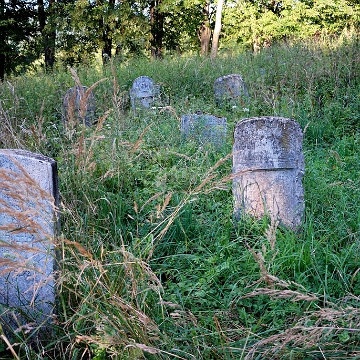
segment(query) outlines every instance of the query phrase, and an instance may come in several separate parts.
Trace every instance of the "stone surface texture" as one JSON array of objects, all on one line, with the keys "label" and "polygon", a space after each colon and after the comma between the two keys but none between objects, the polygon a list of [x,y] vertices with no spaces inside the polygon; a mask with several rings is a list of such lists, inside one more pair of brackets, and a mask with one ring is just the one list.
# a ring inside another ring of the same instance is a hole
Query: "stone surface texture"
[{"label": "stone surface texture", "polygon": [[198,142],[203,145],[209,143],[210,143],[218,147],[224,145],[226,140],[227,126],[227,119],[223,117],[219,117],[212,115],[199,113],[201,114],[191,114],[183,115],[181,119],[181,134],[186,138],[194,140]]},{"label": "stone surface texture", "polygon": [[218,106],[222,106],[228,104],[235,106],[241,106],[246,107],[249,96],[248,90],[246,85],[241,74],[230,74],[219,78],[214,81],[214,90],[215,100]]},{"label": "stone surface texture", "polygon": [[54,271],[56,267],[56,258],[54,254],[54,239],[59,229],[56,207],[58,203],[57,166],[55,160],[23,150],[0,150],[0,294],[0,309],[7,309],[0,317],[1,322],[6,322],[6,326],[18,326],[31,322],[37,324],[52,316],[55,303],[55,284]]},{"label": "stone surface texture", "polygon": [[65,95],[63,103],[63,121],[68,124],[69,122],[84,124],[89,127],[93,125],[96,121],[96,116],[95,112],[96,108],[96,103],[95,96],[93,92],[88,90],[87,86],[75,86],[77,87],[70,88]]},{"label": "stone surface texture", "polygon": [[303,133],[300,126],[295,120],[278,117],[261,117],[240,120],[237,124],[234,133],[233,156],[233,190],[235,203],[234,208],[235,215],[239,217],[242,213],[257,217],[261,217],[266,214],[283,225],[294,229],[301,226],[304,209],[304,192],[302,182],[305,166],[302,148]]},{"label": "stone surface texture", "polygon": [[159,97],[159,88],[150,77],[144,76],[140,76],[134,80],[132,87],[130,90],[130,98],[132,107],[134,110],[139,107],[149,108],[155,100],[156,97]]}]

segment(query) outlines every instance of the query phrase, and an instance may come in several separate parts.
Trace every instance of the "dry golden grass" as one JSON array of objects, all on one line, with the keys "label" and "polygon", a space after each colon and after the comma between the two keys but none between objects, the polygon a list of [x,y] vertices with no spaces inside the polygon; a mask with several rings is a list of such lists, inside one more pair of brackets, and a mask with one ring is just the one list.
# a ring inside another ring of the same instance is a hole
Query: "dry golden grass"
[{"label": "dry golden grass", "polygon": [[[340,345],[336,339],[336,335],[342,332],[359,333],[360,323],[360,309],[356,307],[339,305],[331,303],[327,303],[324,307],[317,306],[319,310],[306,312],[288,327],[274,334],[256,341],[246,352],[245,360],[259,358],[259,354],[264,358],[272,358],[280,355],[283,351],[291,349],[297,350],[303,353],[314,351],[322,351],[320,344],[324,344],[334,349]],[[292,281],[284,281],[269,273],[269,269],[277,254],[276,247],[276,230],[278,225],[277,221],[272,220],[265,232],[265,236],[271,249],[271,258],[267,257],[268,253],[267,247],[264,243],[261,250],[257,252],[247,244],[248,249],[252,254],[259,267],[260,273],[260,279],[246,288],[250,288],[260,283],[265,283],[267,287],[258,287],[254,290],[243,295],[242,298],[252,298],[262,296],[267,296],[273,299],[282,300],[288,300],[294,302],[313,302],[316,304],[320,302],[320,297],[306,290],[302,285]],[[350,357],[356,357],[360,352],[354,351]],[[345,327],[340,324],[351,324],[351,327]]]},{"label": "dry golden grass", "polygon": [[[334,305],[331,307],[322,308],[317,311],[312,311],[307,313],[299,319],[294,324],[283,331],[262,339],[254,344],[244,359],[252,359],[260,354],[265,358],[271,358],[282,352],[286,347],[289,349],[296,349],[304,353],[318,352],[323,353],[323,358],[326,359],[325,348],[325,344],[332,349],[341,348],[341,341],[335,336],[345,332],[359,336],[360,320],[360,309],[352,307],[338,307]],[[356,358],[360,355],[360,351],[355,350],[350,353],[336,358]],[[345,327],[340,324],[351,324],[351,327]],[[306,299],[300,300],[311,301]],[[333,353],[337,353],[333,349]]]},{"label": "dry golden grass", "polygon": [[[93,90],[102,82],[107,80],[106,78],[102,78],[96,82],[88,88],[83,86],[79,77],[75,69],[69,68],[70,72],[75,83],[76,84],[75,91],[66,95],[65,100],[66,105],[65,118],[65,126],[68,132],[73,133],[76,128],[80,123],[84,125],[91,125],[86,122],[86,117],[89,111],[90,110],[94,111],[96,109],[89,109],[96,104],[93,104],[94,100]],[[88,121],[95,121],[95,119],[92,119]]]},{"label": "dry golden grass", "polygon": [[[92,344],[96,344],[99,348],[106,348],[108,353],[119,356],[119,350],[128,356],[136,358],[143,352],[151,354],[160,354],[161,352],[156,346],[161,336],[160,330],[153,320],[142,310],[143,304],[140,299],[142,294],[149,291],[156,293],[160,300],[162,288],[159,280],[146,263],[136,258],[126,250],[124,243],[122,248],[112,252],[110,261],[108,252],[101,252],[100,258],[96,258],[93,254],[82,245],[74,241],[64,240],[62,249],[64,260],[63,266],[72,271],[63,272],[59,280],[60,292],[68,298],[63,298],[71,312],[64,310],[64,329],[73,335],[69,350],[70,354],[77,346],[81,345],[86,348]],[[89,331],[83,330],[79,324],[87,323]],[[111,274],[118,273],[118,278],[114,279]],[[91,356],[90,347],[89,352],[86,356]]]}]

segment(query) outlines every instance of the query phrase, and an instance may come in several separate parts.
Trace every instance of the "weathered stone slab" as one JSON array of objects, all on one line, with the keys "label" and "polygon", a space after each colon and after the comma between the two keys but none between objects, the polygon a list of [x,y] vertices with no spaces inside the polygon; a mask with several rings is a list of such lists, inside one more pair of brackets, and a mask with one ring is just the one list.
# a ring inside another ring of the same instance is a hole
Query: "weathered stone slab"
[{"label": "weathered stone slab", "polygon": [[54,160],[41,155],[22,150],[0,150],[0,322],[3,328],[8,327],[15,329],[26,324],[31,324],[36,327],[52,316],[55,303],[55,285],[54,270],[56,266],[56,259],[54,253],[54,240],[58,230],[58,225],[56,208],[58,204],[57,165]]},{"label": "weathered stone slab", "polygon": [[89,127],[96,122],[96,116],[95,111],[96,107],[95,94],[85,86],[75,86],[77,87],[70,88],[65,95],[63,103],[63,120],[65,123],[73,125],[78,124],[84,124]]},{"label": "weathered stone slab", "polygon": [[274,219],[278,220],[284,225],[291,228],[296,228],[301,225],[304,208],[304,193],[302,183],[305,166],[302,150],[302,141],[303,137],[301,127],[295,120],[278,117],[260,117],[241,120],[235,127],[233,151],[233,190],[235,201],[234,211],[237,218],[242,213],[257,217],[261,217],[267,214]]},{"label": "weathered stone slab", "polygon": [[201,144],[211,143],[216,146],[219,147],[224,145],[226,140],[227,126],[227,119],[223,117],[218,117],[213,115],[200,113],[201,114],[193,114],[183,115],[181,118],[181,134],[186,138],[191,139],[197,141]]},{"label": "weathered stone slab", "polygon": [[132,107],[134,111],[139,107],[146,108],[150,108],[154,102],[156,98],[159,98],[160,94],[160,90],[158,85],[154,83],[154,82],[150,77],[144,76],[140,76],[134,80],[132,87],[130,90],[130,98]]},{"label": "weathered stone slab", "polygon": [[222,106],[228,104],[232,106],[246,106],[248,102],[249,96],[248,89],[241,75],[239,74],[230,74],[219,78],[214,81],[214,93],[216,102],[218,106]]}]

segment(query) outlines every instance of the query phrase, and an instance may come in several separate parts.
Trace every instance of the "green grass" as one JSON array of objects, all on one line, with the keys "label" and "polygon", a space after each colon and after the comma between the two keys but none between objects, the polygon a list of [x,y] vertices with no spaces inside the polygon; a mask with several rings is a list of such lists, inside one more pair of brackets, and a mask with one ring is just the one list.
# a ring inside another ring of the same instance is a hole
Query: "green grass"
[{"label": "green grass", "polygon": [[[20,147],[52,157],[58,161],[60,186],[62,234],[60,241],[62,274],[59,281],[59,312],[52,339],[33,348],[26,333],[18,333],[11,352],[0,342],[0,357],[28,359],[224,359],[343,359],[360,357],[360,209],[360,123],[359,119],[360,85],[357,75],[360,71],[358,37],[326,44],[304,43],[270,48],[257,55],[246,53],[211,60],[198,57],[170,59],[155,63],[140,59],[125,63],[114,63],[103,69],[78,68],[77,73],[83,85],[89,86],[104,78],[95,88],[98,117],[103,117],[97,129],[67,129],[61,121],[61,103],[66,90],[76,84],[70,73],[60,70],[51,75],[14,78],[0,86],[1,120],[8,125],[0,134],[1,148]],[[232,134],[235,124],[243,118],[266,115],[296,118],[304,131],[304,150],[306,169],[304,180],[306,210],[303,227],[297,233],[280,227],[269,232],[270,219],[234,221],[231,182],[227,178],[231,173]],[[226,144],[220,149],[199,146],[181,139],[179,125],[180,116],[199,110],[227,117],[229,127]],[[136,76],[146,75],[161,83],[170,97],[170,107],[161,112],[152,111],[135,114],[129,109],[127,92]],[[248,85],[251,100],[235,109],[218,109],[214,103],[212,86],[215,78],[232,73],[241,73]]]}]

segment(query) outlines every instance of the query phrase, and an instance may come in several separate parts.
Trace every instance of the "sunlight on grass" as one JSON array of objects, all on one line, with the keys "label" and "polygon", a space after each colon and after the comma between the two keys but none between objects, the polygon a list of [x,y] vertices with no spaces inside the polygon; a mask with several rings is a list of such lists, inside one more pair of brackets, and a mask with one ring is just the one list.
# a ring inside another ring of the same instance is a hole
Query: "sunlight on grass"
[{"label": "sunlight on grass", "polygon": [[[96,69],[82,68],[14,79],[0,85],[1,148],[23,148],[57,159],[59,169],[62,233],[59,239],[61,256],[61,275],[58,280],[59,292],[59,308],[51,338],[35,346],[18,337],[14,344],[1,333],[0,359],[48,359],[266,359],[352,358],[360,355],[360,320],[359,307],[360,285],[360,191],[359,79],[357,75],[360,71],[358,38],[330,46],[308,43],[273,46],[256,55],[247,53],[211,60],[194,57],[148,62],[142,59],[126,64],[111,63],[100,72]],[[304,154],[307,168],[304,178],[306,211],[303,226],[297,233],[281,227],[266,217],[257,221],[245,217],[238,222],[233,219],[233,208],[231,155],[234,125],[241,119],[264,115],[290,117],[298,121],[304,131]],[[199,110],[226,117],[228,125],[226,143],[219,149],[184,140],[180,133],[180,115],[194,113]],[[88,86],[94,91],[97,101],[97,125],[90,128],[74,123],[71,127],[62,121],[62,99],[69,88],[79,84]],[[130,107],[128,91],[134,79],[143,74],[164,85],[171,103],[161,111],[151,109],[135,115]],[[240,72],[249,86],[250,106],[227,109],[215,107],[212,84],[217,77]]]}]

